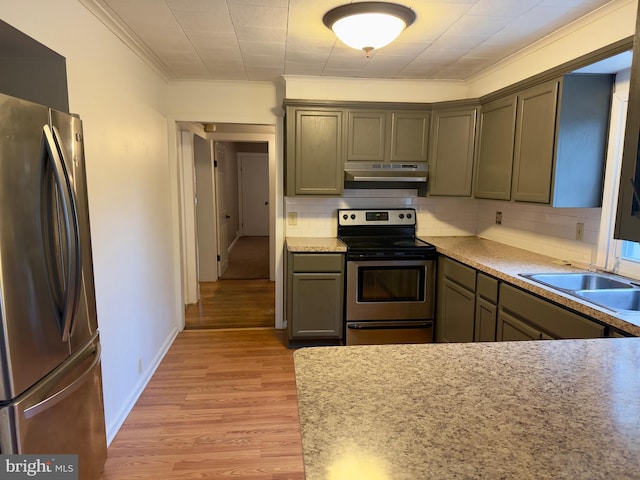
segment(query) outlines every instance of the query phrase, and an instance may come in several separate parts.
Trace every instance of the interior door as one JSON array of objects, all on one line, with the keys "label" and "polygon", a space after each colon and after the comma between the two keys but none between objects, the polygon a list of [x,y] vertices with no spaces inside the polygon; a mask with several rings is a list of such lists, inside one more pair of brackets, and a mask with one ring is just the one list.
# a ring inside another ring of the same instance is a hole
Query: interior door
[{"label": "interior door", "polygon": [[229,245],[228,238],[228,225],[230,216],[226,205],[225,196],[226,154],[224,146],[221,142],[215,142],[215,183],[216,193],[217,215],[218,275],[220,278],[228,268],[228,249]]},{"label": "interior door", "polygon": [[197,246],[198,280],[202,282],[216,281],[218,268],[217,256],[216,217],[215,211],[214,163],[212,157],[212,142],[197,135],[193,135],[193,154],[195,171],[196,197],[196,232]]},{"label": "interior door", "polygon": [[269,236],[269,175],[268,154],[239,154],[240,166],[240,177],[242,208],[242,231],[244,236]]}]

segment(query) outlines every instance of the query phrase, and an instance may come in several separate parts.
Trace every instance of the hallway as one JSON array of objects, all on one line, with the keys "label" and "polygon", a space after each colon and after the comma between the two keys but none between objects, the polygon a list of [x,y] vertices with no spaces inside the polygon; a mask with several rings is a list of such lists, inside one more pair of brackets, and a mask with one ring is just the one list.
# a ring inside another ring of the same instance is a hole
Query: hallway
[{"label": "hallway", "polygon": [[185,312],[185,329],[202,329],[275,327],[275,282],[269,281],[269,237],[239,237],[229,254],[229,266],[222,277],[217,282],[200,282],[200,298],[198,303],[187,305]]}]

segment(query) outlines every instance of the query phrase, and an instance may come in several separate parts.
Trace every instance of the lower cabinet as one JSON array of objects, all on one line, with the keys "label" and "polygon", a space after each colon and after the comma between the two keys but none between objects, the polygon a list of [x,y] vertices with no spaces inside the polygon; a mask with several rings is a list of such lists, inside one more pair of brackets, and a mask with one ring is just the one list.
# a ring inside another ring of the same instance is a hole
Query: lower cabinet
[{"label": "lower cabinet", "polygon": [[287,253],[286,311],[288,326],[288,337],[290,346],[333,343],[339,343],[343,333],[344,259],[343,254],[325,253]]},{"label": "lower cabinet", "polygon": [[474,324],[476,295],[476,270],[447,257],[440,256],[438,260],[437,269],[438,280],[435,337],[437,342],[473,342],[475,328]]},{"label": "lower cabinet", "polygon": [[500,341],[563,338],[561,339],[596,338],[605,336],[605,327],[582,316],[508,284],[500,283],[499,299],[500,297],[496,340]]},{"label": "lower cabinet", "polygon": [[498,331],[497,336],[500,341],[509,341],[532,340],[550,339],[552,338],[528,324],[505,312],[501,311],[498,316]]},{"label": "lower cabinet", "polygon": [[498,280],[478,271],[477,276],[477,282],[475,312],[475,326],[474,341],[495,341],[497,325]]},{"label": "lower cabinet", "polygon": [[601,324],[507,283],[500,282],[495,278],[450,258],[441,255],[438,259],[438,271],[435,337],[437,342],[506,341],[528,340],[593,338],[602,337],[607,334],[607,328]]}]

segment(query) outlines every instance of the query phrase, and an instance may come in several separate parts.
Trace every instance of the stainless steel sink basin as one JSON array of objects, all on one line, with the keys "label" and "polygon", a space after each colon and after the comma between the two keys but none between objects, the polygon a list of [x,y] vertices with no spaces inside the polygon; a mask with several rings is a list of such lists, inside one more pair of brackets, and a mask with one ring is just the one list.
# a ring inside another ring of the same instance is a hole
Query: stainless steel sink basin
[{"label": "stainless steel sink basin", "polygon": [[565,290],[573,292],[581,290],[597,290],[595,291],[614,289],[633,289],[631,284],[621,281],[596,273],[553,273],[551,274],[523,274],[522,276],[554,288]]},{"label": "stainless steel sink basin", "polygon": [[579,290],[574,292],[574,295],[588,301],[618,312],[640,312],[640,289],[605,289],[601,290]]}]

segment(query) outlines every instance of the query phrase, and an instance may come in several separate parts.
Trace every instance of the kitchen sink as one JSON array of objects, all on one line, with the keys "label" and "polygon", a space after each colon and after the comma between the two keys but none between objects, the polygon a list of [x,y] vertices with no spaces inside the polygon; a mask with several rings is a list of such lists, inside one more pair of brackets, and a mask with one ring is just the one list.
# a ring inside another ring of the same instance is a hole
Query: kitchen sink
[{"label": "kitchen sink", "polygon": [[565,290],[573,292],[577,291],[594,290],[596,291],[614,289],[632,289],[633,285],[623,281],[616,280],[604,275],[593,273],[552,273],[548,274],[522,274],[521,276],[554,288]]},{"label": "kitchen sink", "polygon": [[574,295],[588,301],[618,312],[640,312],[640,289],[605,289],[601,290],[579,290],[574,292]]}]

